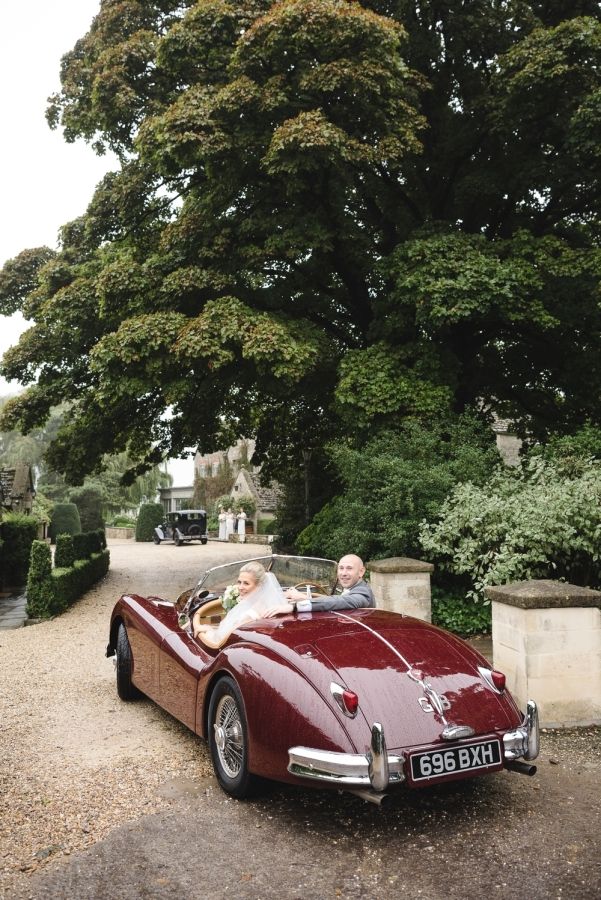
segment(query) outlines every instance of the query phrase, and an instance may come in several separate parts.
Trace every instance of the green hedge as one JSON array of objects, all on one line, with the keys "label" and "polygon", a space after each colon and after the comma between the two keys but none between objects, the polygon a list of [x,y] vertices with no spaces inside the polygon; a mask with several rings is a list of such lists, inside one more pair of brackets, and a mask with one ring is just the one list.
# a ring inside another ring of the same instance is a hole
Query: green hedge
[{"label": "green hedge", "polygon": [[77,506],[73,503],[56,503],[53,508],[49,530],[49,535],[52,543],[54,543],[58,534],[76,534],[82,531],[79,513]]},{"label": "green hedge", "polygon": [[73,566],[76,558],[73,535],[69,534],[58,534],[56,537],[56,546],[54,558],[54,565],[58,568],[68,568]]},{"label": "green hedge", "polygon": [[162,523],[165,518],[165,513],[161,503],[147,503],[141,505],[136,524],[135,540],[138,542],[149,542],[153,540],[154,532],[154,528]]},{"label": "green hedge", "polygon": [[[108,572],[110,561],[110,553],[106,548],[92,554],[88,559],[75,559],[73,566],[51,568],[51,551],[47,543],[42,541],[34,541],[31,554],[31,561],[27,586],[27,610],[30,617],[48,618],[63,611],[75,602],[79,597]],[[69,541],[60,540],[60,546],[66,547]],[[99,539],[98,532],[92,532]],[[60,535],[61,540],[66,536]]]},{"label": "green hedge", "polygon": [[104,519],[102,513],[103,494],[99,488],[91,486],[84,486],[72,489],[69,493],[69,500],[77,505],[81,524],[82,531],[91,531],[104,527]]},{"label": "green hedge", "polygon": [[37,536],[38,530],[38,521],[29,515],[9,513],[0,523],[0,576],[1,586],[5,588],[23,586],[27,580],[32,545]]}]

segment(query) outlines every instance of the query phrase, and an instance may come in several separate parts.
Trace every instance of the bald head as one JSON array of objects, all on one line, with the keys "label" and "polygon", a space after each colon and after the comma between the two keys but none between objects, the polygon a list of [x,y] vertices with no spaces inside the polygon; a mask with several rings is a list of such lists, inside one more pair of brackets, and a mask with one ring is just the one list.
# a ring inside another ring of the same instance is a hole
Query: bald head
[{"label": "bald head", "polygon": [[354,554],[350,554],[342,557],[338,564],[337,572],[339,581],[343,588],[347,589],[352,587],[362,578],[365,573],[365,567],[360,557]]}]

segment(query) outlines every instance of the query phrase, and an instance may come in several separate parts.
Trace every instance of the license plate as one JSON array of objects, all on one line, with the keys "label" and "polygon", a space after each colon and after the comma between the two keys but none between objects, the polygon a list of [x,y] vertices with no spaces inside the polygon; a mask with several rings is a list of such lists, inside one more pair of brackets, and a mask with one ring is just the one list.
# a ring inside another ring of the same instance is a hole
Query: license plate
[{"label": "license plate", "polygon": [[502,768],[500,741],[496,739],[472,744],[413,754],[410,758],[411,776],[413,782],[443,778],[452,774]]}]

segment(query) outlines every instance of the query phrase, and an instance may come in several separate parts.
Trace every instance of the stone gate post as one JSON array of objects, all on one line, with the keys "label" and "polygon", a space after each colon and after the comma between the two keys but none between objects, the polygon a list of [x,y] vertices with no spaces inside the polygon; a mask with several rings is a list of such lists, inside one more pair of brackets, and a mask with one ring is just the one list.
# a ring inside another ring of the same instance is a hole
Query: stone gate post
[{"label": "stone gate post", "polygon": [[376,603],[379,608],[416,617],[431,622],[431,596],[430,575],[435,567],[430,563],[403,557],[396,557],[369,562],[367,568],[370,574],[370,582],[376,598]]},{"label": "stone gate post", "polygon": [[493,666],[506,674],[508,687],[523,709],[527,699],[533,698],[538,704],[541,724],[550,727],[601,724],[601,592],[552,580],[533,580],[486,588],[486,594],[492,603]]}]

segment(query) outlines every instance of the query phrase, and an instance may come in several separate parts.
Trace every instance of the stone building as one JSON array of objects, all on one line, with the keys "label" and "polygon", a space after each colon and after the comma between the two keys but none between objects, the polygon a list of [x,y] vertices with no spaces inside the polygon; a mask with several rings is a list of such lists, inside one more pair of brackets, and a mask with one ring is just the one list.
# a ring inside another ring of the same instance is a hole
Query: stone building
[{"label": "stone building", "polygon": [[18,463],[13,467],[0,469],[0,503],[2,510],[27,514],[31,513],[35,490],[32,467],[25,463]]}]

